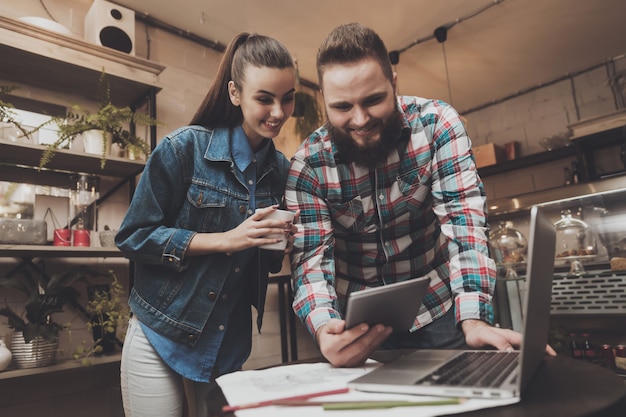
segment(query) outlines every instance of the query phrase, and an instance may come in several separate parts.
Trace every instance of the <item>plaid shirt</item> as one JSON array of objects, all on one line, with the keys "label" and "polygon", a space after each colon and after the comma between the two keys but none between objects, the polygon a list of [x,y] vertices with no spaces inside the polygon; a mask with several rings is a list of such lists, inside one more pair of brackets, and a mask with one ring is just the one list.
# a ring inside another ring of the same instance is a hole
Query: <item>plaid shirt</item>
[{"label": "plaid shirt", "polygon": [[444,102],[400,96],[397,103],[403,115],[405,126],[385,164],[373,170],[342,162],[325,127],[321,127],[306,140],[292,159],[286,190],[286,199],[289,210],[300,209],[300,229],[296,236],[292,258],[294,309],[312,334],[331,318],[342,318],[347,294],[372,286],[378,286],[426,275],[431,277],[430,289],[420,309],[412,330],[422,327],[441,316],[454,305],[456,320],[479,319],[493,323],[492,297],[495,283],[495,264],[488,254],[486,219],[486,199],[482,183],[477,173],[467,134],[458,113]]}]

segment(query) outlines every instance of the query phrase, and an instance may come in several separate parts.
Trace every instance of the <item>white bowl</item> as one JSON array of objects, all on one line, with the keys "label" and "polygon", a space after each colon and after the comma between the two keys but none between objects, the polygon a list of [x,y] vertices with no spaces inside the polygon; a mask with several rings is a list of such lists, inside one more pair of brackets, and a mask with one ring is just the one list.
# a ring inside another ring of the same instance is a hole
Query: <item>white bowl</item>
[{"label": "white bowl", "polygon": [[35,26],[54,32],[68,36],[73,36],[72,32],[66,27],[52,20],[44,18],[33,16],[26,16],[24,17],[20,17],[18,20],[31,25]]}]

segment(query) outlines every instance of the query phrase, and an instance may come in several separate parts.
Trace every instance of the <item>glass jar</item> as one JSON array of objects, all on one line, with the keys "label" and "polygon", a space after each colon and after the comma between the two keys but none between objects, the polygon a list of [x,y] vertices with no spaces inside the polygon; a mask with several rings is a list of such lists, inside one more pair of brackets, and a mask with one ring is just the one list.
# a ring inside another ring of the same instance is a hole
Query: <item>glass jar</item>
[{"label": "glass jar", "polygon": [[513,222],[508,222],[500,222],[497,227],[490,232],[489,247],[490,245],[491,255],[498,265],[506,267],[505,279],[517,278],[514,266],[525,263],[528,246],[525,236],[518,230],[513,227]]},{"label": "glass jar", "polygon": [[585,272],[581,261],[593,259],[597,254],[595,239],[593,232],[587,223],[580,219],[573,216],[571,210],[561,210],[561,217],[555,224],[557,238],[556,258],[570,262],[570,275],[581,275]]},{"label": "glass jar", "polygon": [[78,175],[74,175],[70,177],[71,184],[69,192],[69,215],[68,224],[72,234],[72,246],[90,246],[90,232],[95,230],[96,218],[97,202],[99,198],[99,177],[91,175],[82,174]]},{"label": "glass jar", "polygon": [[524,235],[516,229],[513,228],[512,222],[501,222],[497,227],[490,232],[490,238],[489,242],[492,252],[492,257],[497,263],[503,265],[517,263],[525,262],[528,245]]}]

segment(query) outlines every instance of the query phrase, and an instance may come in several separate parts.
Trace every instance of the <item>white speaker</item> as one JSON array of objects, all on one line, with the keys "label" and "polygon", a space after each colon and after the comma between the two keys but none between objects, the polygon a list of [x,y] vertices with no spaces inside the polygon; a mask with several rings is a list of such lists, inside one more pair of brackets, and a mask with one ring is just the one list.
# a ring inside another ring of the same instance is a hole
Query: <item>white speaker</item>
[{"label": "white speaker", "polygon": [[85,40],[101,46],[107,47],[133,55],[135,55],[135,15],[134,11],[103,0],[94,0],[85,18]]}]

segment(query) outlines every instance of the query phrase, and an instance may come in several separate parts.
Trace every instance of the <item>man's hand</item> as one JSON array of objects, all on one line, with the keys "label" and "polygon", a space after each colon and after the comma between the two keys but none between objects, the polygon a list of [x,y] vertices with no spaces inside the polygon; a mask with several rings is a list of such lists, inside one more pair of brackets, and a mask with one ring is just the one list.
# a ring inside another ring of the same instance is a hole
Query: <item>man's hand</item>
[{"label": "man's hand", "polygon": [[[483,321],[470,319],[462,322],[461,324],[467,345],[473,348],[483,348],[487,346],[495,347],[496,349],[505,351],[520,348],[522,341],[522,335],[516,331],[494,327]],[[556,356],[556,352],[548,345],[546,348],[546,353],[552,356]]]},{"label": "man's hand", "polygon": [[364,323],[345,330],[345,320],[331,319],[328,323],[317,329],[316,336],[316,340],[322,354],[333,366],[342,367],[354,367],[362,365],[367,359],[392,332],[391,327],[378,324],[370,328],[368,325]]}]

